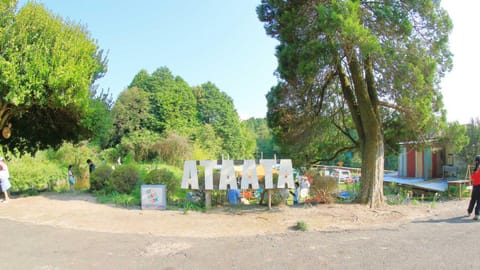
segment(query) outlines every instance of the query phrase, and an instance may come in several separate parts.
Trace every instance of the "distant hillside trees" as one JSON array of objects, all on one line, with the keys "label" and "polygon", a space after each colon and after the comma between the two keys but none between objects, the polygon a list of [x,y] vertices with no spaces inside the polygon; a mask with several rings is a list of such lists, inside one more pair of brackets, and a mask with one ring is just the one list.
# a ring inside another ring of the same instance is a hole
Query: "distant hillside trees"
[{"label": "distant hillside trees", "polygon": [[[219,160],[222,156],[241,159],[253,157],[255,149],[255,139],[253,134],[242,125],[231,98],[225,93],[219,90],[213,83],[209,82],[199,86],[191,87],[179,76],[174,76],[168,68],[162,66],[150,74],[143,70],[136,74],[128,88],[121,93],[112,110],[113,122],[113,130],[111,138],[111,146],[133,141],[127,137],[135,136],[135,141],[142,141],[139,136],[152,133],[157,134],[164,139],[173,134],[187,138],[186,142],[179,139],[175,141],[190,144],[194,147],[190,153],[199,157]],[[148,154],[142,149],[141,159],[137,154],[136,160],[140,160],[158,157],[162,160],[162,153],[166,151],[167,145],[158,150],[152,151]],[[133,149],[130,142],[129,146],[123,145],[124,149]],[[141,144],[145,147],[150,144],[145,141]],[[183,147],[177,149],[188,149]]]}]

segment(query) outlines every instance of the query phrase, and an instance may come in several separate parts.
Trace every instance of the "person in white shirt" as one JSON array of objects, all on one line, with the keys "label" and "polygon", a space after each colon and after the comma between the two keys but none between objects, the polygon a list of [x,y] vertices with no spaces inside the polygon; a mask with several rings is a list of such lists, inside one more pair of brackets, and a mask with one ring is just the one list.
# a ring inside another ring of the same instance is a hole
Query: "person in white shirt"
[{"label": "person in white shirt", "polygon": [[304,199],[308,197],[309,193],[310,183],[307,178],[308,177],[303,176],[301,179],[300,184],[300,198]]},{"label": "person in white shirt", "polygon": [[4,195],[4,201],[3,199],[2,203],[8,203],[9,199],[8,192],[8,190],[11,186],[11,184],[9,180],[10,177],[7,164],[5,163],[4,158],[0,156],[0,183],[1,191],[2,191]]}]

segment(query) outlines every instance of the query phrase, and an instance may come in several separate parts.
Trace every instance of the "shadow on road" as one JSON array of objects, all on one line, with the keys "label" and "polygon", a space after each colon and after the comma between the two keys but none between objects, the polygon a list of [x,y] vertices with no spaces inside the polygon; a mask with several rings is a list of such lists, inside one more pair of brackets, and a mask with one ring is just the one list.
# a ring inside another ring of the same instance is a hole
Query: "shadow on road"
[{"label": "shadow on road", "polygon": [[441,219],[434,219],[418,221],[414,221],[411,223],[471,223],[480,222],[477,220],[473,220],[472,217],[468,217],[464,215],[463,216],[453,217]]}]

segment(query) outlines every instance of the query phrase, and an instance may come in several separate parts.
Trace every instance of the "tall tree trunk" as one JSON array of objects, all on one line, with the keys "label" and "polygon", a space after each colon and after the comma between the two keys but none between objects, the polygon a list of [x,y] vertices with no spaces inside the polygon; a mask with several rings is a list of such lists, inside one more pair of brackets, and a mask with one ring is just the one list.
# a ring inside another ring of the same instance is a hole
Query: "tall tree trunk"
[{"label": "tall tree trunk", "polygon": [[365,58],[363,67],[360,63],[354,49],[346,45],[343,49],[347,52],[346,57],[351,76],[351,83],[340,61],[337,62],[337,72],[342,86],[343,94],[351,112],[359,138],[360,149],[362,154],[362,171],[360,193],[357,200],[361,203],[368,204],[372,208],[380,206],[384,204],[383,193],[384,159],[384,146],[383,133],[378,106],[378,98],[375,87],[373,73],[372,64],[368,56]]},{"label": "tall tree trunk", "polygon": [[384,147],[383,136],[380,127],[368,127],[368,130],[376,135],[372,136],[366,136],[362,146],[362,172],[360,186],[360,193],[358,199],[360,203],[369,204],[369,206],[373,208],[381,206],[384,204],[383,191],[384,161]]}]

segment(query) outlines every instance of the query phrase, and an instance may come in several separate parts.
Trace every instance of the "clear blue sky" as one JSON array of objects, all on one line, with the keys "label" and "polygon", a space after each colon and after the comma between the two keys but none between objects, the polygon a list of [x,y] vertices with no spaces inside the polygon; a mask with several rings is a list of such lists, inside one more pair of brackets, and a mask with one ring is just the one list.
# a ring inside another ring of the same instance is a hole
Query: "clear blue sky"
[{"label": "clear blue sky", "polygon": [[[261,0],[140,0],[136,1],[120,0],[37,0],[45,5],[52,12],[86,26],[101,48],[109,51],[109,71],[103,79],[99,80],[100,88],[109,89],[115,98],[131,81],[134,75],[143,68],[152,73],[156,68],[165,66],[192,86],[211,81],[232,98],[238,112],[242,119],[249,117],[264,117],[266,113],[266,104],[265,95],[276,82],[274,73],[277,63],[274,55],[277,42],[266,35],[262,24],[257,18],[255,9]],[[480,90],[476,80],[480,59],[476,35],[480,20],[477,13],[480,8],[480,0],[442,0],[442,6],[446,8],[455,24],[450,43],[454,56],[454,68],[442,82],[442,91],[449,121],[468,122],[470,118],[480,116]],[[20,7],[27,1],[23,0],[19,2]]]}]

